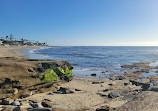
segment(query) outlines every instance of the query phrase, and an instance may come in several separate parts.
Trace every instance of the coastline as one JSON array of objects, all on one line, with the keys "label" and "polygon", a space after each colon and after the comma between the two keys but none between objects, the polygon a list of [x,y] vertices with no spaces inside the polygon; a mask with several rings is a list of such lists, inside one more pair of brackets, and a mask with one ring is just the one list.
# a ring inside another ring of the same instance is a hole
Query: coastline
[{"label": "coastline", "polygon": [[[43,100],[47,100],[52,104],[57,107],[58,111],[99,111],[103,110],[112,111],[123,111],[128,109],[132,111],[136,111],[134,110],[141,111],[145,110],[148,111],[156,111],[155,108],[157,108],[157,102],[158,95],[157,93],[157,87],[154,86],[155,89],[156,87],[156,91],[152,91],[151,91],[153,87],[152,86],[149,90],[146,90],[142,92],[142,85],[138,85],[134,84],[138,80],[127,78],[123,78],[123,76],[112,76],[114,77],[104,79],[96,78],[89,78],[75,77],[72,81],[64,83],[60,83],[53,85],[54,86],[48,89],[50,90],[46,90],[46,88],[36,87],[30,87],[29,90],[29,94],[30,95],[25,98],[16,99],[21,102],[26,101],[30,101],[26,102],[27,106],[27,107],[24,108],[32,108],[32,106],[28,105],[29,102],[29,105],[31,100],[38,104],[43,102]],[[25,46],[23,47],[0,47],[2,51],[0,55],[2,62],[5,61],[5,64],[1,62],[1,65],[5,65],[8,67],[4,67],[3,70],[7,70],[11,72],[11,74],[15,74],[11,79],[15,80],[14,79],[14,77],[18,74],[16,71],[19,67],[21,71],[25,70],[25,67],[31,69],[35,68],[35,64],[41,62],[40,60],[33,62],[27,61],[27,59],[26,54],[22,53],[22,50],[38,48],[39,47]],[[22,79],[25,78],[29,78],[25,74],[32,74],[32,72],[26,73],[25,71],[23,72],[19,72],[21,73],[25,73],[19,76],[23,77],[21,78],[23,81],[23,83],[29,83],[29,84],[26,85],[32,86],[38,83],[40,81],[34,81],[36,80],[32,78],[26,79],[28,80]],[[67,94],[61,94],[55,93],[55,91],[60,89],[61,88],[65,89],[66,93]],[[148,101],[150,101],[153,107],[146,105]],[[55,60],[53,60],[53,62],[62,64],[61,61]],[[39,91],[35,93],[32,89],[36,89],[40,90]],[[143,84],[148,85],[148,81]],[[135,104],[139,102],[139,106],[135,105]],[[140,103],[140,98],[143,98]],[[129,65],[128,65],[128,67],[134,67]],[[29,82],[32,81],[31,85]],[[14,68],[10,70],[10,68]],[[3,107],[5,106],[0,106]]]},{"label": "coastline", "polygon": [[26,58],[27,55],[21,52],[23,51],[21,50],[30,49],[38,48],[40,46],[0,46],[1,51],[0,56],[1,57],[11,57],[22,58]]}]

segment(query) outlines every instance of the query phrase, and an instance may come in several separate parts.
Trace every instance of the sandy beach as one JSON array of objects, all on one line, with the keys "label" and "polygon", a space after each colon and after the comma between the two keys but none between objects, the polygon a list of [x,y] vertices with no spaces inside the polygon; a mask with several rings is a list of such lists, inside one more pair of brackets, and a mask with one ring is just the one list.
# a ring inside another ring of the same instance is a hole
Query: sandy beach
[{"label": "sandy beach", "polygon": [[[47,102],[47,108],[51,104],[55,107],[53,111],[83,111],[127,111],[125,110],[134,111],[157,111],[157,104],[158,96],[157,91],[157,86],[149,87],[148,90],[142,91],[143,89],[142,84],[140,85],[135,84],[136,80],[131,79],[127,78],[122,79],[122,76],[117,76],[105,79],[89,78],[84,78],[74,77],[72,81],[68,82],[60,82],[52,85],[48,88],[45,87],[50,86],[50,83],[44,84],[39,84],[40,82],[39,80],[31,76],[29,76],[39,71],[34,69],[40,67],[36,64],[43,62],[53,62],[58,64],[58,66],[63,66],[63,62],[55,60],[50,61],[32,60],[27,59],[25,54],[22,53],[21,50],[26,49],[37,48],[35,47],[29,47],[25,46],[21,47],[1,47],[1,52],[0,56],[1,60],[0,66],[1,64],[1,89],[4,83],[3,89],[13,87],[12,91],[16,86],[19,92],[13,96],[9,96],[13,99],[18,100],[21,104],[25,104],[24,109],[29,108],[28,111],[37,111],[29,105],[30,101],[34,101],[34,104],[40,103],[45,105]],[[15,81],[20,82],[17,84],[27,90],[23,90],[23,88],[19,89],[18,88],[17,85],[5,83],[7,77],[9,77],[9,81],[14,83]],[[27,93],[26,97],[19,98],[19,94],[24,94]],[[12,73],[13,74],[8,76],[8,73]],[[0,106],[3,110],[4,105]],[[3,95],[4,90],[2,90],[1,93]],[[147,84],[144,82],[144,86]],[[148,105],[148,101],[151,103]],[[43,106],[37,108],[43,108]],[[65,92],[62,94],[63,90]],[[46,101],[46,103],[42,103]],[[47,109],[48,111],[51,109]]]},{"label": "sandy beach", "polygon": [[1,51],[0,56],[1,57],[11,57],[22,58],[26,57],[26,54],[22,53],[21,51],[25,49],[33,49],[39,47],[37,46],[10,46],[4,47],[6,46],[0,46]]}]

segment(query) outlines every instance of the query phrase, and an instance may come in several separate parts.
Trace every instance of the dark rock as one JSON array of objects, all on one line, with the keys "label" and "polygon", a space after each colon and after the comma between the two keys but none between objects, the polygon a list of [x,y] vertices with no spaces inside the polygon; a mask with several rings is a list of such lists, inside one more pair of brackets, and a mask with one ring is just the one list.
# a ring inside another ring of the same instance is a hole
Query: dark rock
[{"label": "dark rock", "polygon": [[82,91],[79,89],[75,89],[75,91]]},{"label": "dark rock", "polygon": [[7,99],[3,99],[2,102],[3,105],[11,105],[11,102],[12,104],[14,100],[9,98],[5,98]]},{"label": "dark rock", "polygon": [[105,90],[102,91],[105,92],[109,91],[109,89],[105,89]]},{"label": "dark rock", "polygon": [[108,94],[108,98],[113,98],[111,99],[116,98],[120,96],[119,94],[115,92],[110,92],[112,93]]},{"label": "dark rock", "polygon": [[95,81],[91,83],[94,84],[100,84],[105,82]]},{"label": "dark rock", "polygon": [[158,92],[158,86],[153,86],[149,88],[149,92],[150,91]]},{"label": "dark rock", "polygon": [[34,108],[42,108],[44,107],[40,104],[42,103],[31,103],[30,105]]},{"label": "dark rock", "polygon": [[51,108],[53,105],[53,103],[46,101],[44,101],[41,103],[43,107],[47,107]]},{"label": "dark rock", "polygon": [[112,108],[108,106],[103,106],[100,108],[96,109],[96,111],[112,111]]},{"label": "dark rock", "polygon": [[126,86],[130,83],[124,83],[125,87]]},{"label": "dark rock", "polygon": [[108,85],[112,86],[114,84],[110,83]]},{"label": "dark rock", "polygon": [[91,74],[91,76],[97,76],[97,74]]},{"label": "dark rock", "polygon": [[[58,91],[61,95],[62,94],[67,94],[74,93],[74,91],[73,91],[69,88],[64,87],[60,87],[60,89]],[[57,91],[56,91],[56,92],[57,92]]]},{"label": "dark rock", "polygon": [[131,85],[135,85],[138,86],[139,85],[139,81],[134,79],[130,79],[129,81],[133,84]]}]

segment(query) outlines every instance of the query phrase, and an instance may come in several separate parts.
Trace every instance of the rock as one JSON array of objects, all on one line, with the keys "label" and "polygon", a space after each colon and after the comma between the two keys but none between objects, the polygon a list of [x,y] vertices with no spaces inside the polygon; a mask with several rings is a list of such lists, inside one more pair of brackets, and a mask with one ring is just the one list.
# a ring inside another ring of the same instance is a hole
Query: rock
[{"label": "rock", "polygon": [[15,106],[19,106],[20,104],[20,102],[18,101],[14,101],[12,104]]},{"label": "rock", "polygon": [[15,89],[14,87],[13,92],[14,95],[18,93],[18,89],[16,87]]},{"label": "rock", "polygon": [[56,91],[54,91],[54,93],[59,94],[67,94],[74,93],[74,92],[71,88],[61,87],[60,88],[60,89]]},{"label": "rock", "polygon": [[109,78],[111,80],[122,80],[126,78],[122,76],[114,76]]},{"label": "rock", "polygon": [[41,103],[43,107],[47,107],[51,108],[53,105],[53,103],[46,101],[44,101]]},{"label": "rock", "polygon": [[26,94],[22,94],[21,97],[21,98],[25,98],[30,96],[34,94],[31,92],[27,92]]},{"label": "rock", "polygon": [[139,81],[136,79],[132,79],[128,80],[133,84],[131,85],[135,85],[138,86],[139,85]]},{"label": "rock", "polygon": [[21,100],[20,105],[28,105],[29,104],[28,101],[22,101]]},{"label": "rock", "polygon": [[120,96],[119,94],[115,92],[110,92],[112,93],[108,94],[108,98],[113,98],[111,99],[116,98]]},{"label": "rock", "polygon": [[51,100],[49,99],[43,99],[43,101],[46,101],[51,102]]},{"label": "rock", "polygon": [[50,108],[55,109],[57,108],[62,109],[66,109],[64,110],[68,109],[68,107],[59,105],[54,105]]},{"label": "rock", "polygon": [[79,89],[75,89],[75,91],[82,91]]},{"label": "rock", "polygon": [[28,109],[28,111],[52,111],[52,109],[50,108],[34,108],[32,109]]},{"label": "rock", "polygon": [[91,83],[94,84],[100,84],[105,82],[99,81],[95,81]]},{"label": "rock", "polygon": [[11,104],[14,100],[9,98],[5,98],[7,99],[2,100],[2,104],[5,105],[11,105]]},{"label": "rock", "polygon": [[149,83],[150,81],[150,79],[144,79],[146,80],[142,80],[141,83]]},{"label": "rock", "polygon": [[20,111],[20,107],[18,106],[9,105],[6,105],[2,106],[2,108],[15,111]]},{"label": "rock", "polygon": [[149,88],[149,92],[150,91],[158,92],[158,86],[153,86]]},{"label": "rock", "polygon": [[129,85],[129,83],[124,83],[125,86]]},{"label": "rock", "polygon": [[97,76],[97,74],[91,74],[91,76]]},{"label": "rock", "polygon": [[100,108],[96,109],[96,111],[112,111],[112,108],[108,106],[103,106]]},{"label": "rock", "polygon": [[28,103],[27,105],[20,105],[19,108],[20,106],[20,111],[25,109],[32,108],[32,105],[31,107]]},{"label": "rock", "polygon": [[40,104],[42,103],[31,103],[30,105],[34,108],[42,108],[44,107]]}]

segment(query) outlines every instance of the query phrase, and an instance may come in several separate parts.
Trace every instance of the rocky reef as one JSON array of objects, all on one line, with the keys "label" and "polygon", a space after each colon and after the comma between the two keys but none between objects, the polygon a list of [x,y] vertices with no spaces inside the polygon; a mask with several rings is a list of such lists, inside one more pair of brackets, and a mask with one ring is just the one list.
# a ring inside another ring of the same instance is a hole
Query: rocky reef
[{"label": "rocky reef", "polygon": [[49,60],[29,59],[22,59],[11,57],[1,57],[0,60],[0,98],[23,98],[28,96],[32,94],[43,92],[51,90],[58,90],[55,88],[59,85],[58,84],[72,80],[73,76],[72,71],[73,67],[67,61]]}]

